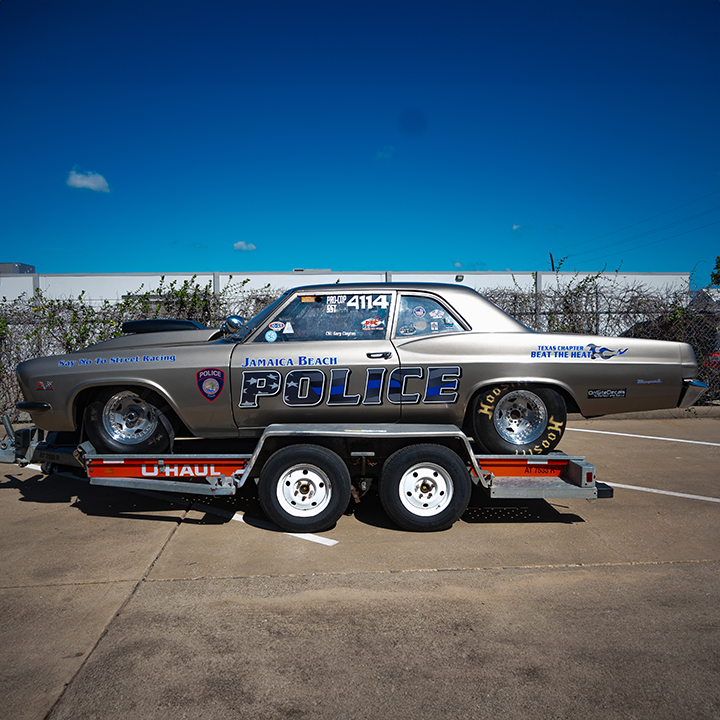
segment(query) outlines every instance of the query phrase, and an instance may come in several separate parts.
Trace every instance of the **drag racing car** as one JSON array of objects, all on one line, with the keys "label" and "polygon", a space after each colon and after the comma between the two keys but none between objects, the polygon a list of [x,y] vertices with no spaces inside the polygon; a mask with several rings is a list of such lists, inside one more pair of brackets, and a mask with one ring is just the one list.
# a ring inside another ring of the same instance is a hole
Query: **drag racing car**
[{"label": "drag racing car", "polygon": [[39,428],[49,431],[81,431],[101,453],[163,453],[176,437],[213,438],[252,438],[274,423],[392,423],[453,424],[473,438],[480,451],[492,454],[547,454],[560,443],[570,411],[590,417],[614,413],[690,406],[707,388],[696,380],[698,369],[692,347],[686,343],[586,335],[539,333],[527,328],[469,287],[440,284],[381,283],[307,286],[289,290],[251,320],[231,316],[219,329],[184,320],[143,320],[124,323],[122,336],[67,354],[27,360],[16,369],[25,400],[19,405]]}]

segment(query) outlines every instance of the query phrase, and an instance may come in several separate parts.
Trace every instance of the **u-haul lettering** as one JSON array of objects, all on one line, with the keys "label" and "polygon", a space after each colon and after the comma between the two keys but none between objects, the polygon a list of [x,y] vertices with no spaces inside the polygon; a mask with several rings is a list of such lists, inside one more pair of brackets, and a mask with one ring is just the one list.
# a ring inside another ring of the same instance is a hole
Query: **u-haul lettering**
[{"label": "u-haul lettering", "polygon": [[141,473],[143,477],[157,477],[162,476],[167,478],[172,477],[209,477],[213,476],[217,477],[223,474],[216,471],[214,465],[199,464],[191,465],[165,465],[161,468],[156,464],[143,464],[141,467]]}]

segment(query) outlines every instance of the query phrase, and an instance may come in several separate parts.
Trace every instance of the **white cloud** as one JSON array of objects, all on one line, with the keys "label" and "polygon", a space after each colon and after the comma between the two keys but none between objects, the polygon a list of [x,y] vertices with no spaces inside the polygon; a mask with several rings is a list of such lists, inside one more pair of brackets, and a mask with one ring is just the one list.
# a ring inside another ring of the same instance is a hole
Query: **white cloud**
[{"label": "white cloud", "polygon": [[454,265],[455,268],[461,268],[463,266],[462,263],[458,262],[455,262]]},{"label": "white cloud", "polygon": [[107,192],[111,192],[107,182],[103,176],[99,174],[90,172],[85,173],[77,172],[71,169],[67,181],[67,185],[71,187],[80,188],[86,188],[94,191]]},{"label": "white cloud", "polygon": [[514,224],[512,228],[513,231],[519,230],[521,226],[516,224]]},{"label": "white cloud", "polygon": [[394,150],[394,146],[385,146],[380,150],[376,151],[376,159],[383,160],[391,160]]},{"label": "white cloud", "polygon": [[240,241],[233,244],[234,251],[235,250],[247,251],[251,251],[256,250],[256,246],[250,242],[249,244],[244,241]]}]

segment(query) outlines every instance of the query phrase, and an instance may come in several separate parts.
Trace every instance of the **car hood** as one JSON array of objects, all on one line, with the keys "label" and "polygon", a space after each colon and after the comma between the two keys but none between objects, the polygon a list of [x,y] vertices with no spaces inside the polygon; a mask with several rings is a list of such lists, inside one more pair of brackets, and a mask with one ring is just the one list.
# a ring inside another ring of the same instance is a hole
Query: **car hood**
[{"label": "car hood", "polygon": [[85,352],[89,350],[106,350],[140,348],[194,344],[204,343],[221,338],[223,334],[219,328],[205,328],[201,329],[131,334],[104,341],[84,348],[77,352]]}]

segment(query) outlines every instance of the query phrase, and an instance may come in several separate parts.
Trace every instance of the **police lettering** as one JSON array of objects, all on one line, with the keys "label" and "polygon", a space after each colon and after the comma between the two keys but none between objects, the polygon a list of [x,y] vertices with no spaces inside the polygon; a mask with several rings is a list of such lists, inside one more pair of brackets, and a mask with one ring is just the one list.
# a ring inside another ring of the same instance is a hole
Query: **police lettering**
[{"label": "police lettering", "polygon": [[[280,394],[282,387],[282,399],[285,405],[292,407],[315,407],[324,401],[329,406],[382,405],[386,368],[366,368],[363,393],[351,393],[349,389],[352,372],[349,368],[335,368],[329,371],[307,368],[290,370],[284,377],[277,370],[243,370],[238,408],[258,408],[260,397],[272,397]],[[421,402],[428,404],[457,403],[459,384],[462,373],[460,366],[434,366],[427,368],[427,378],[423,367],[410,367],[394,368],[388,375],[386,398],[391,404],[417,404]],[[414,380],[424,379],[425,392],[408,392],[408,384]]]}]

